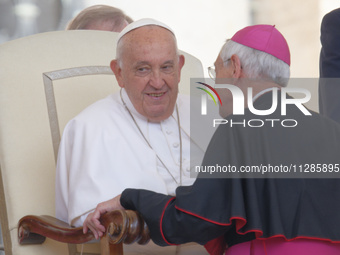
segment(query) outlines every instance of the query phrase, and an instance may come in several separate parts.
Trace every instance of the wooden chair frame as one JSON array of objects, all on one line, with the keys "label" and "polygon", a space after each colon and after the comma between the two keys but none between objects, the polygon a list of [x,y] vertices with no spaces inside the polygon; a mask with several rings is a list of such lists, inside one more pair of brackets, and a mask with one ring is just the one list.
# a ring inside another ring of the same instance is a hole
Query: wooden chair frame
[{"label": "wooden chair frame", "polygon": [[[149,231],[147,226],[139,214],[130,210],[119,210],[103,214],[100,220],[107,230],[101,240],[101,255],[123,255],[123,243],[128,244],[135,242],[137,242],[142,245],[147,243],[150,239]],[[72,228],[64,222],[50,216],[35,216],[29,215],[20,219],[18,226],[18,237],[19,243],[23,245],[34,244],[40,244],[45,241],[46,237],[63,243],[82,244],[94,240],[94,236],[90,231],[86,234],[83,234],[82,227]]]}]

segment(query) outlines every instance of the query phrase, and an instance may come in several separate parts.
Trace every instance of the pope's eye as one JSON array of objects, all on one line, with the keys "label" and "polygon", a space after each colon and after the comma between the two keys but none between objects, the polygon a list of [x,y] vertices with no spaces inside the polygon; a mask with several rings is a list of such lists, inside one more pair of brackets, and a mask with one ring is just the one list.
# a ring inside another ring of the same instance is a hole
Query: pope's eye
[{"label": "pope's eye", "polygon": [[144,66],[142,67],[140,67],[136,68],[136,71],[137,75],[141,75],[141,76],[149,74],[151,72],[151,68]]},{"label": "pope's eye", "polygon": [[167,64],[163,66],[161,67],[163,68],[161,68],[163,72],[168,73],[169,73],[173,72],[174,68],[175,67],[171,64]]}]

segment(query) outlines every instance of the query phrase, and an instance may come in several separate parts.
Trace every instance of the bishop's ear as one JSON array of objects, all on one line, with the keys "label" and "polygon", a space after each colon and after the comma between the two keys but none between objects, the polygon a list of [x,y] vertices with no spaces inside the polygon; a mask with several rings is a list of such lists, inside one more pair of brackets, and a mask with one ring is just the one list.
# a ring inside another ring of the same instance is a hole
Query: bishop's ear
[{"label": "bishop's ear", "polygon": [[235,54],[230,57],[232,58],[230,58],[233,69],[233,78],[240,78],[242,74],[242,67],[239,57]]}]

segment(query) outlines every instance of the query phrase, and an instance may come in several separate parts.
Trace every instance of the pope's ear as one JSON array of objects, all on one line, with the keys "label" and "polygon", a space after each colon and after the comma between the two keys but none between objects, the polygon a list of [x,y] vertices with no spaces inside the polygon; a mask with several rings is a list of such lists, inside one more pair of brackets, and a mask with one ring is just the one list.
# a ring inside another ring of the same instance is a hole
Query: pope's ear
[{"label": "pope's ear", "polygon": [[179,66],[178,70],[179,74],[178,72],[179,77],[179,81],[180,81],[181,75],[181,71],[185,63],[185,59],[184,55],[180,55],[178,61],[178,68]]},{"label": "pope's ear", "polygon": [[180,55],[179,58],[179,68],[182,69],[182,67],[183,67],[185,63],[185,59],[184,55]]},{"label": "pope's ear", "polygon": [[122,76],[122,70],[118,62],[118,60],[112,60],[110,63],[110,67],[113,72],[114,73],[119,86],[122,87],[124,87]]}]

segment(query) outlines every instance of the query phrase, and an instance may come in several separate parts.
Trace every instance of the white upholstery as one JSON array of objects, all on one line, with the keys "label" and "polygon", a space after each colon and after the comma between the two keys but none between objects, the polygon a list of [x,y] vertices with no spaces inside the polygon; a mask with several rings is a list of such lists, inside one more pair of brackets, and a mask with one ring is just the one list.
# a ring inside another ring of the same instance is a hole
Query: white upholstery
[{"label": "white upholstery", "polygon": [[[58,144],[58,139],[67,121],[78,113],[86,106],[119,88],[114,77],[108,68],[110,62],[115,56],[116,33],[97,31],[55,31],[19,39],[0,45],[0,164],[2,180],[0,187],[0,211],[6,255],[69,254],[67,245],[48,240],[43,245],[19,246],[17,240],[17,223],[20,218],[28,214],[41,215],[54,215],[54,193],[55,157]],[[186,57],[186,64],[184,68],[180,88],[182,92],[189,93],[190,77],[203,77],[203,72],[201,62],[188,54],[184,53]],[[79,70],[89,71],[89,69],[70,69],[86,66],[103,66],[112,75],[102,74],[79,76]],[[60,79],[60,75],[66,74],[66,78]],[[57,72],[54,71],[69,69],[69,71]],[[68,77],[69,75],[78,77]]]}]

